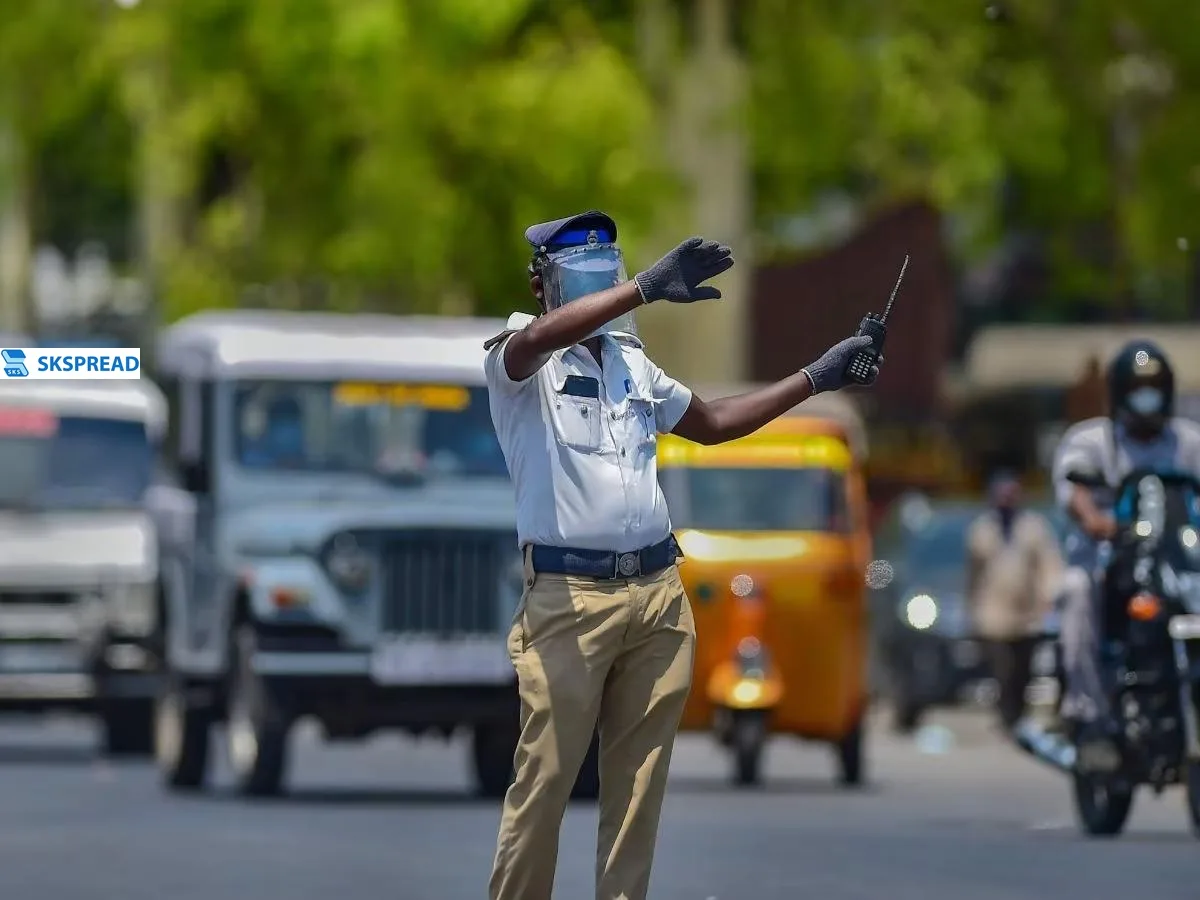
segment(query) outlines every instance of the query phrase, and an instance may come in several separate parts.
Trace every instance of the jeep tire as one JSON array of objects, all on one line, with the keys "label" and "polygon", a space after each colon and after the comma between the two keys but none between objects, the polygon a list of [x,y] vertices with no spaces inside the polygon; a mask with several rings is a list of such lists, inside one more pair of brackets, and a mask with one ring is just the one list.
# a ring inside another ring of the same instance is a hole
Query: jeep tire
[{"label": "jeep tire", "polygon": [[256,642],[254,626],[242,623],[232,637],[227,698],[226,733],[229,759],[238,793],[247,796],[271,796],[281,792],[287,766],[288,736],[292,722],[279,686],[253,672],[252,663]]},{"label": "jeep tire", "polygon": [[131,699],[106,699],[101,701],[100,714],[103,732],[103,744],[104,754],[109,757],[151,757],[154,752],[154,739],[155,705],[152,699],[135,698]]},{"label": "jeep tire", "polygon": [[164,680],[164,686],[155,706],[154,726],[156,762],[163,785],[172,790],[192,790],[202,787],[206,779],[209,759],[212,715],[210,707],[197,705],[190,697],[185,679],[169,673]]},{"label": "jeep tire", "polygon": [[474,726],[472,738],[472,760],[477,791],[480,796],[493,799],[502,799],[513,782],[515,755],[520,734],[518,721],[498,721]]}]

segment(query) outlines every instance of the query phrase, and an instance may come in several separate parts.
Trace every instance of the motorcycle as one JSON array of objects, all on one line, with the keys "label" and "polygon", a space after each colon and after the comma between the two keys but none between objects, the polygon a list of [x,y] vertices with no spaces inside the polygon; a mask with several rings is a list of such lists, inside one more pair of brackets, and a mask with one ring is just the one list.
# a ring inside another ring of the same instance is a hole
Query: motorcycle
[{"label": "motorcycle", "polygon": [[1137,787],[1147,785],[1158,795],[1168,786],[1183,785],[1192,831],[1200,837],[1200,733],[1197,729],[1200,673],[1200,508],[1200,481],[1188,473],[1142,469],[1124,478],[1116,490],[1116,536],[1100,548],[1101,671],[1110,692],[1111,710],[1115,721],[1114,756],[1105,766],[1080,766],[1078,749],[1070,738],[1027,720],[1016,728],[1017,745],[1071,776],[1076,813],[1084,833],[1095,836],[1118,835],[1126,825]]}]

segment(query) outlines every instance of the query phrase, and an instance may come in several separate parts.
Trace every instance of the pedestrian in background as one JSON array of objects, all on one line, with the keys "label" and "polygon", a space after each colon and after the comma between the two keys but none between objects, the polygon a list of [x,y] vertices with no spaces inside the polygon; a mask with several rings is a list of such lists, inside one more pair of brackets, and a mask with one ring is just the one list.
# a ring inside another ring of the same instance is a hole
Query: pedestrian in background
[{"label": "pedestrian in background", "polygon": [[1010,730],[1024,713],[1026,690],[1031,678],[1032,657],[1044,620],[1052,608],[1055,593],[1064,568],[1056,534],[1045,517],[1022,506],[1021,484],[1011,472],[999,472],[992,478],[989,491],[990,509],[976,518],[969,529],[967,541],[968,559],[967,597],[974,633],[983,641],[987,660],[999,691],[997,706],[1002,724]]},{"label": "pedestrian in background", "polygon": [[851,358],[870,344],[869,338],[844,339],[808,366],[777,383],[742,395],[706,402],[650,362],[637,335],[632,312],[647,302],[685,303],[721,297],[718,289],[701,284],[734,265],[729,248],[693,237],[628,281],[613,219],[595,211],[532,227],[525,233],[534,251],[528,274],[543,315],[513,314],[505,331],[487,342],[486,371],[492,417],[516,492],[518,542],[524,553],[524,593],[508,639],[521,697],[521,732],[515,760],[515,780],[506,795],[490,889],[491,900],[550,900],[557,862],[559,831],[571,790],[597,725],[600,738],[600,809],[596,879],[598,900],[645,900],[673,743],[691,683],[695,635],[692,613],[676,564],[681,555],[656,474],[656,434],[673,433],[702,444],[722,443],[751,433],[816,393],[842,388]]}]

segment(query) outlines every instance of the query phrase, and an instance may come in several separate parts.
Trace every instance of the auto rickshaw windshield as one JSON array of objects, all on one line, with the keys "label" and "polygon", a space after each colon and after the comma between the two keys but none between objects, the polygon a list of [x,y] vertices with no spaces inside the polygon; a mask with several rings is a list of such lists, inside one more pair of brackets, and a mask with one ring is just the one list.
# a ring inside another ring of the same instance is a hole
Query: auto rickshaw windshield
[{"label": "auto rickshaw windshield", "polygon": [[663,475],[663,484],[674,527],[685,529],[728,531],[803,531],[845,533],[850,526],[843,473],[823,468],[680,467],[667,470]]}]

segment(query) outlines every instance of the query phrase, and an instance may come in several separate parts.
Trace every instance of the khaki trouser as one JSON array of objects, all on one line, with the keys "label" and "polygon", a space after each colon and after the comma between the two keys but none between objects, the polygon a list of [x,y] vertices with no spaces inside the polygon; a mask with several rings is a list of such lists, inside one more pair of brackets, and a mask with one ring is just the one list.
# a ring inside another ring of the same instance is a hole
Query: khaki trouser
[{"label": "khaki trouser", "polygon": [[505,799],[489,893],[491,900],[551,900],[561,823],[575,780],[598,722],[600,737],[600,816],[596,875],[598,900],[645,900],[673,743],[691,683],[695,635],[691,608],[675,565],[648,577],[610,580],[533,573],[526,553],[524,596],[507,644],[518,675],[521,704],[521,733],[515,760],[516,778]]}]

